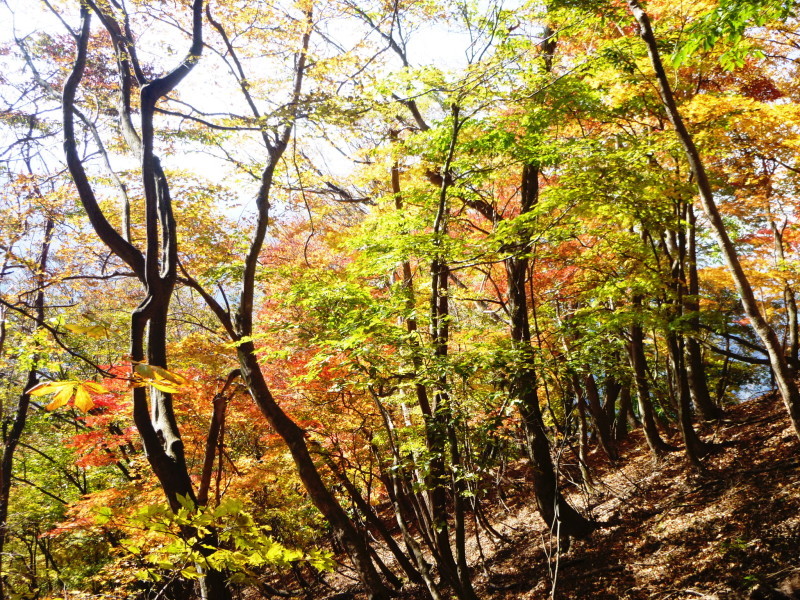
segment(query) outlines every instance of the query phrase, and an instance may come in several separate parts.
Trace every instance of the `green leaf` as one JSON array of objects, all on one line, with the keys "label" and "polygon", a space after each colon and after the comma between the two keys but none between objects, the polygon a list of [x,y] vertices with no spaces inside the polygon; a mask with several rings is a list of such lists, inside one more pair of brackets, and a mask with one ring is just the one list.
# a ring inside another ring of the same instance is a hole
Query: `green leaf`
[{"label": "green leaf", "polygon": [[202,575],[195,569],[187,568],[180,571],[182,576],[187,579],[191,580],[195,579],[199,579]]},{"label": "green leaf", "polygon": [[99,525],[103,525],[108,523],[112,519],[113,515],[111,508],[107,507],[101,507],[96,510],[95,517],[95,522]]}]

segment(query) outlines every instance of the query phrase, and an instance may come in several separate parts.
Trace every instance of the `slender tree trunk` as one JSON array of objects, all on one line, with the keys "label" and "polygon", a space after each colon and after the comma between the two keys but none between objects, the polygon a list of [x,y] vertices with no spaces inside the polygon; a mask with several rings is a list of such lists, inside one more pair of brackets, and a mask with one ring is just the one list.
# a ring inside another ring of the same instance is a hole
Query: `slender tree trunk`
[{"label": "slender tree trunk", "polygon": [[397,544],[386,527],[363,497],[354,484],[347,476],[343,469],[336,465],[330,455],[323,454],[325,462],[348,493],[357,508],[368,524],[375,529],[384,541],[397,562],[412,582],[417,583],[423,582],[420,574]]},{"label": "slender tree trunk", "polygon": [[[613,374],[607,374],[604,387],[604,399],[603,409],[605,412],[607,421],[609,422],[612,429],[616,417],[617,409],[616,405],[623,387],[622,385]],[[617,362],[619,360],[619,354],[615,353]]]},{"label": "slender tree trunk", "polygon": [[596,381],[593,375],[590,373],[584,377],[583,386],[589,410],[594,424],[597,437],[599,443],[604,452],[611,461],[615,461],[617,457],[616,451],[611,433],[611,423],[607,413],[601,405],[599,392]]},{"label": "slender tree trunk", "polygon": [[447,235],[449,174],[461,125],[458,106],[454,104],[452,108],[452,131],[449,149],[441,174],[442,180],[437,211],[433,226],[434,242],[437,253],[431,262],[430,329],[436,365],[441,372],[435,383],[431,428],[435,435],[435,450],[443,452],[448,449],[450,460],[450,474],[443,470],[432,474],[435,494],[443,494],[448,487],[453,491],[455,543],[455,557],[453,557],[447,524],[447,513],[433,514],[438,549],[444,564],[456,576],[451,578],[456,595],[463,600],[478,600],[472,585],[466,558],[464,489],[461,459],[455,428],[452,401],[449,391],[446,370],[449,348],[449,301],[448,288],[450,272],[442,247],[443,238]]},{"label": "slender tree trunk", "polygon": [[586,405],[585,392],[580,386],[576,376],[573,380],[573,384],[577,406],[578,440],[578,464],[582,479],[584,489],[588,492],[592,490],[594,484],[592,476],[588,466],[588,447],[589,443],[586,413]]},{"label": "slender tree trunk", "polygon": [[700,467],[700,460],[705,452],[704,444],[699,438],[692,425],[690,394],[688,380],[684,364],[684,355],[682,345],[682,338],[670,332],[667,336],[667,341],[670,365],[675,388],[676,399],[680,429],[684,441],[686,455],[693,466]]},{"label": "slender tree trunk", "polygon": [[[685,359],[684,336],[670,327],[666,333],[667,349],[667,367],[670,373],[671,391],[678,417],[679,427],[682,436],[687,457],[693,466],[700,468],[700,459],[705,453],[704,445],[698,437],[692,425],[691,394]],[[688,251],[685,232],[682,228],[677,230],[671,229],[665,234],[664,249],[670,263],[672,293],[667,299],[668,313],[671,317],[672,323],[679,323],[683,316],[687,301],[687,290],[685,278],[685,268]],[[679,200],[674,203],[675,218],[683,221],[686,205]]]},{"label": "slender tree trunk", "polygon": [[[410,512],[404,501],[408,501],[408,496],[403,488],[403,482],[400,475],[403,471],[401,457],[395,437],[395,431],[388,413],[378,399],[376,398],[386,429],[392,456],[392,463],[389,476],[390,484],[386,489],[393,504],[396,520],[400,529],[405,543],[409,551],[411,559],[414,563],[424,582],[431,600],[443,600],[431,573],[430,566],[427,562],[420,546],[410,532],[406,513],[414,513],[413,508]],[[434,546],[431,540],[429,546]],[[373,444],[373,451],[377,450]],[[431,538],[427,534],[426,539]]]},{"label": "slender tree trunk", "polygon": [[[419,381],[415,382],[415,392],[425,423],[426,446],[430,454],[428,476],[425,481],[435,550],[434,554],[442,577],[452,585],[458,596],[468,600],[474,596],[467,566],[465,550],[463,497],[459,489],[461,484],[448,476],[444,458],[448,444],[452,468],[458,470],[460,458],[453,429],[449,395],[446,391],[447,383],[444,375],[440,378],[431,403],[426,385]],[[431,334],[437,359],[441,362],[446,360],[449,334],[448,317],[449,310],[447,293],[450,271],[442,259],[435,258],[431,265]],[[403,280],[407,309],[410,315],[415,306],[411,264],[407,260],[402,262]],[[449,177],[442,176],[439,207],[434,228],[441,234],[446,233],[446,211],[445,204]],[[446,490],[453,488],[456,536],[456,557],[453,553],[450,540]],[[403,208],[398,167],[395,163],[392,170],[392,187],[396,210]],[[417,338],[411,337],[411,357],[415,375],[420,373],[423,367]],[[455,110],[450,152],[442,172],[448,172],[455,146],[459,126],[457,110]],[[410,317],[405,319],[407,331],[411,334],[417,333],[416,319]],[[439,593],[429,587],[431,594]]]},{"label": "slender tree trunk", "polygon": [[[0,457],[0,600],[5,600],[5,577],[2,570],[5,545],[8,532],[8,510],[13,472],[13,458],[26,424],[30,398],[28,391],[38,383],[38,354],[33,354],[31,367],[23,390],[19,397],[10,430],[4,433],[2,453]],[[51,240],[54,224],[53,219],[48,219],[45,225],[43,242],[36,277],[38,287],[34,302],[35,316],[35,326],[38,330],[44,323],[45,314],[44,305],[44,277],[46,273]]]},{"label": "slender tree trunk", "polygon": [[684,311],[690,315],[688,322],[692,332],[685,339],[687,354],[685,361],[687,374],[692,398],[696,407],[704,419],[708,421],[720,419],[723,415],[723,411],[713,402],[709,391],[702,354],[702,350],[696,336],[699,330],[699,280],[697,268],[696,235],[696,219],[691,202],[685,205],[686,213],[688,247],[687,254],[688,286],[687,293],[684,297]]},{"label": "slender tree trunk", "polygon": [[230,398],[224,394],[234,379],[240,375],[240,371],[236,369],[230,373],[222,389],[214,396],[211,421],[207,438],[202,471],[197,495],[199,505],[207,504],[212,474],[216,455],[219,454],[219,469],[222,470],[222,453],[227,405]]},{"label": "slender tree trunk", "polygon": [[631,392],[630,385],[623,385],[619,394],[619,409],[616,415],[613,428],[614,436],[615,440],[619,442],[627,437],[628,433],[628,422],[633,416],[631,402]]},{"label": "slender tree trunk", "polygon": [[[674,449],[662,440],[658,431],[650,395],[647,374],[646,356],[644,350],[644,335],[640,325],[634,324],[630,329],[629,355],[634,376],[634,382],[637,394],[637,399],[646,440],[655,460],[660,460],[663,454]],[[634,299],[635,304],[640,303],[640,300]]]},{"label": "slender tree trunk", "polygon": [[646,44],[666,113],[676,131],[696,180],[702,207],[709,221],[743,304],[745,312],[767,351],[774,376],[796,434],[800,438],[800,392],[793,378],[776,333],[762,314],[749,281],[742,267],[733,244],[729,237],[713,196],[710,183],[698,150],[681,117],[662,62],[658,52],[657,42],[648,16],[637,0],[628,0],[628,5],[639,26],[639,33]]},{"label": "slender tree trunk", "polygon": [[242,376],[255,402],[270,424],[285,442],[291,454],[301,480],[312,502],[331,525],[336,538],[348,554],[365,586],[370,600],[387,600],[390,596],[373,565],[367,545],[348,516],[323,481],[310,455],[303,430],[285,413],[275,401],[267,385],[260,367],[253,342],[247,341],[239,344],[237,350]]},{"label": "slender tree trunk", "polygon": [[[583,537],[594,531],[594,523],[581,515],[565,500],[558,489],[557,478],[541,413],[537,389],[537,382],[528,313],[528,300],[525,286],[531,245],[529,240],[523,240],[515,250],[515,254],[504,261],[508,284],[508,311],[511,323],[511,340],[517,355],[514,362],[516,366],[512,373],[510,391],[512,397],[517,401],[525,438],[525,448],[532,467],[534,488],[538,511],[553,532],[557,531],[565,539],[570,536]],[[538,184],[539,170],[536,165],[524,165],[522,177],[522,199],[521,214],[530,211],[538,201]]]},{"label": "slender tree trunk", "polygon": [[[787,278],[784,282],[783,297],[784,295],[784,304],[787,315],[788,327],[788,347],[787,360],[792,372],[796,374],[800,366],[798,355],[800,347],[800,342],[798,339],[798,311],[795,293]],[[786,261],[785,257],[783,239],[783,228],[779,228],[773,219],[770,221],[773,232],[776,257],[776,261],[780,269],[785,270]]]}]

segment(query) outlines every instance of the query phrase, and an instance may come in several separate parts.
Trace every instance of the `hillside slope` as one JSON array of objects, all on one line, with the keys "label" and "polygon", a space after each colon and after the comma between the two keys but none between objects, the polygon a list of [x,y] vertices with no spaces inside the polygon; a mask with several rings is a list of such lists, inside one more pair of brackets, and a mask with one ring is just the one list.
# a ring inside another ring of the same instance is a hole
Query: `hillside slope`
[{"label": "hillside slope", "polygon": [[[703,429],[703,437],[715,447],[705,459],[703,473],[691,473],[682,452],[673,453],[656,466],[653,462],[638,431],[622,444],[620,466],[614,467],[596,452],[591,456],[595,485],[590,494],[573,492],[571,501],[594,516],[602,526],[589,539],[575,541],[567,552],[560,555],[552,549],[544,524],[535,512],[523,470],[508,475],[504,488],[516,491],[494,507],[493,525],[507,540],[494,539],[483,530],[477,540],[473,531],[469,545],[478,595],[485,600],[592,599],[666,600],[699,599],[715,600],[800,598],[800,444],[791,429],[783,406],[775,395],[768,394],[730,408],[725,421]],[[424,597],[419,590],[407,589],[399,596],[410,600]]]},{"label": "hillside slope", "polygon": [[[782,597],[771,590],[778,587],[795,594],[792,580],[800,574],[800,444],[790,428],[783,406],[775,396],[767,395],[731,408],[726,421],[706,430],[704,438],[717,444],[712,454],[704,460],[704,473],[688,475],[683,455],[677,452],[655,467],[638,434],[626,444],[619,470],[598,460],[596,490],[587,498],[591,513],[605,526],[590,538],[576,542],[559,563],[556,598],[604,598],[652,599],[713,598],[718,599]],[[497,574],[485,584],[484,598],[547,598],[553,585],[543,548],[541,521],[531,519],[525,528],[515,532],[513,548],[499,549],[487,568]],[[503,593],[490,591],[500,582],[506,587]]]}]

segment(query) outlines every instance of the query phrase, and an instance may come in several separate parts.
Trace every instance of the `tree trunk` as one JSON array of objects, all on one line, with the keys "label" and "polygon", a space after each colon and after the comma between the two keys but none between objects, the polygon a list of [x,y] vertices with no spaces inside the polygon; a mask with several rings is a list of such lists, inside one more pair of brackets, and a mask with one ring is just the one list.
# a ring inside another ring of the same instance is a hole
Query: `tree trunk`
[{"label": "tree trunk", "polygon": [[[77,38],[78,52],[71,72],[64,87],[63,98],[64,147],[68,167],[92,226],[99,237],[115,254],[129,265],[143,284],[145,297],[131,315],[130,355],[133,370],[141,363],[167,369],[167,319],[171,297],[177,279],[178,243],[169,188],[159,160],[153,152],[155,135],[153,121],[157,102],[175,89],[196,63],[203,49],[202,0],[192,0],[192,40],[188,53],[175,69],[142,85],[140,92],[141,140],[137,136],[130,122],[130,88],[123,85],[130,77],[128,59],[118,61],[122,86],[120,117],[134,152],[141,159],[141,180],[144,191],[145,254],[135,247],[108,222],[98,203],[77,149],[74,121],[76,92],[84,74],[90,30],[90,7],[97,13],[115,44],[115,50],[120,57],[127,52],[117,44],[120,32],[115,20],[94,3],[89,1],[81,7],[81,30]],[[140,386],[133,389],[133,418],[142,440],[147,458],[164,492],[170,507],[176,512],[180,507],[179,495],[197,503],[186,463],[184,450],[173,408],[171,395],[149,386],[149,403],[147,387]],[[230,594],[223,573],[211,570],[199,582],[204,596],[212,600],[229,600]],[[203,546],[203,552],[211,552],[211,535]]]},{"label": "tree trunk", "polygon": [[[504,261],[508,284],[508,311],[511,323],[511,340],[517,354],[514,361],[515,367],[511,376],[510,394],[517,401],[525,438],[525,448],[532,467],[534,488],[538,511],[552,531],[565,539],[569,536],[584,537],[594,530],[595,524],[581,515],[565,500],[558,489],[557,478],[540,409],[528,312],[528,301],[525,284],[527,276],[528,262],[527,254],[531,251],[531,242],[527,239],[521,241],[514,255]],[[536,165],[524,165],[522,174],[521,213],[529,212],[538,201],[538,184],[539,170]]]},{"label": "tree trunk", "polygon": [[583,378],[583,386],[590,414],[591,414],[599,444],[607,456],[612,462],[616,460],[617,456],[616,451],[611,433],[611,425],[608,414],[601,405],[599,392],[594,376],[590,373]]},{"label": "tree trunk", "polygon": [[[795,375],[800,367],[798,355],[800,348],[800,342],[798,339],[798,311],[795,293],[787,278],[784,282],[784,287],[783,292],[785,309],[787,313],[788,345],[787,362]],[[785,270],[786,261],[785,257],[783,241],[783,232],[785,225],[780,229],[773,219],[770,221],[773,232],[776,256],[776,262],[781,270]]]},{"label": "tree trunk", "polygon": [[[407,514],[414,514],[415,509],[409,510],[406,504],[411,504],[404,489],[404,482],[400,475],[403,471],[401,466],[402,462],[395,437],[394,428],[388,413],[376,396],[376,400],[384,422],[392,457],[392,464],[388,476],[390,485],[386,488],[393,505],[396,519],[411,557],[423,580],[431,600],[442,600],[438,587],[433,579],[430,568],[420,547],[416,540],[409,532]],[[422,535],[431,548],[433,547],[432,541],[428,541],[431,536],[426,533]],[[382,463],[380,456],[376,452],[377,448],[372,444],[373,451]],[[419,523],[424,523],[420,518]]]},{"label": "tree trunk", "polygon": [[[434,556],[441,575],[453,588],[460,599],[469,600],[475,597],[467,565],[465,548],[463,490],[456,476],[448,477],[445,459],[449,447],[452,468],[456,473],[459,469],[460,457],[452,423],[452,413],[445,374],[439,380],[431,404],[426,385],[419,381],[415,381],[415,393],[424,419],[426,447],[430,455],[425,484],[434,545]],[[431,294],[430,298],[431,330],[435,356],[442,362],[447,359],[449,335],[448,315],[449,309],[447,293],[449,278],[449,269],[442,258],[436,257],[431,264]],[[449,178],[443,175],[434,231],[442,236],[446,232],[446,201]],[[415,305],[411,264],[403,260],[403,285],[406,296],[406,308],[411,315]],[[456,556],[453,555],[450,539],[447,502],[447,489],[453,489],[456,537]],[[452,160],[460,124],[456,107],[454,107],[453,129],[449,153],[442,171],[447,174]],[[411,337],[411,358],[415,376],[421,372],[423,365],[417,340]],[[397,210],[402,208],[398,165],[392,167],[392,189]],[[407,331],[412,334],[417,331],[416,319],[410,317],[405,319]],[[434,588],[428,587],[431,594],[437,594]]]},{"label": "tree trunk", "polygon": [[[453,493],[455,542],[456,556],[452,555],[447,524],[447,511],[437,514],[437,507],[432,508],[437,545],[445,570],[444,575],[449,575],[457,596],[463,600],[478,600],[472,585],[466,558],[465,539],[465,513],[462,468],[454,422],[454,417],[445,368],[449,350],[449,303],[448,288],[450,272],[444,253],[441,249],[443,237],[447,234],[449,209],[447,202],[450,170],[461,125],[458,104],[452,106],[452,131],[448,153],[441,172],[442,180],[433,230],[436,253],[431,263],[430,332],[434,350],[434,356],[441,373],[436,380],[432,410],[431,428],[436,443],[434,451],[443,455],[448,449],[450,458],[450,474],[440,468],[439,460],[431,463],[434,492],[439,497],[436,504],[441,507],[445,491],[449,486]],[[432,472],[435,464],[438,472]]]},{"label": "tree trunk", "polygon": [[690,335],[685,338],[687,356],[685,360],[687,374],[692,398],[696,407],[705,420],[710,421],[722,418],[724,413],[712,399],[709,391],[700,344],[695,336],[699,329],[699,279],[697,269],[696,236],[696,219],[692,205],[688,203],[686,207],[687,236],[688,246],[687,256],[688,260],[688,293],[684,297],[684,311],[690,315],[688,322],[691,329]]},{"label": "tree trunk", "polygon": [[[628,347],[631,364],[634,375],[634,383],[636,388],[638,404],[646,440],[655,460],[660,460],[664,453],[674,449],[662,440],[658,431],[655,419],[654,411],[650,396],[647,375],[646,357],[644,350],[644,337],[641,325],[635,324],[630,327],[630,342]],[[639,304],[640,300],[634,298],[634,304]]]},{"label": "tree trunk", "polygon": [[630,385],[623,385],[619,394],[619,409],[616,415],[613,428],[614,438],[618,442],[626,438],[628,434],[628,422],[633,418],[631,402],[631,392]]},{"label": "tree trunk", "polygon": [[280,407],[275,401],[268,387],[261,371],[252,341],[244,341],[236,347],[243,379],[247,385],[253,399],[272,427],[285,442],[291,454],[301,480],[312,502],[330,524],[336,537],[348,554],[371,600],[387,600],[391,596],[381,580],[373,565],[367,545],[350,519],[322,480],[309,452],[305,437],[305,433]]},{"label": "tree trunk", "polygon": [[363,517],[378,533],[384,541],[397,562],[413,583],[423,583],[422,578],[420,574],[397,544],[384,524],[376,514],[372,508],[364,499],[356,487],[343,470],[336,465],[330,455],[323,454],[325,462],[346,490]]},{"label": "tree trunk", "polygon": [[[606,414],[606,418],[613,430],[613,424],[616,418],[617,409],[616,405],[623,387],[622,385],[613,374],[607,374],[604,387],[604,399],[603,409]],[[616,360],[619,361],[619,353],[615,353]]]},{"label": "tree trunk", "polygon": [[[13,472],[13,458],[26,424],[30,398],[28,391],[38,383],[38,354],[33,354],[31,367],[23,390],[19,397],[10,430],[4,436],[2,452],[0,459],[0,600],[5,600],[5,576],[2,569],[5,545],[8,532],[8,510]],[[54,227],[53,219],[48,218],[45,227],[41,253],[37,270],[34,276],[37,282],[37,290],[34,302],[35,316],[35,326],[38,330],[44,323],[45,314],[44,307],[44,277],[46,272],[52,234]]]},{"label": "tree trunk", "polygon": [[761,312],[749,281],[742,267],[733,244],[729,237],[713,196],[710,183],[698,150],[681,117],[657,48],[657,44],[649,18],[637,0],[628,0],[628,5],[639,26],[639,33],[646,44],[666,113],[676,131],[696,180],[702,207],[710,223],[718,244],[743,304],[745,312],[767,351],[774,376],[796,434],[800,438],[800,392],[794,381],[777,336]]},{"label": "tree trunk", "polygon": [[671,368],[675,389],[680,429],[684,441],[686,455],[692,465],[699,468],[701,466],[700,460],[706,451],[705,445],[699,438],[692,425],[690,394],[688,379],[683,361],[684,357],[681,337],[671,333],[667,337],[667,342],[669,354],[669,363]]},{"label": "tree trunk", "polygon": [[593,488],[593,479],[588,466],[588,447],[589,443],[586,413],[586,403],[584,390],[580,386],[576,376],[573,380],[574,395],[576,399],[577,407],[578,439],[578,449],[577,456],[579,469],[581,474],[582,482],[585,491],[591,492]]}]

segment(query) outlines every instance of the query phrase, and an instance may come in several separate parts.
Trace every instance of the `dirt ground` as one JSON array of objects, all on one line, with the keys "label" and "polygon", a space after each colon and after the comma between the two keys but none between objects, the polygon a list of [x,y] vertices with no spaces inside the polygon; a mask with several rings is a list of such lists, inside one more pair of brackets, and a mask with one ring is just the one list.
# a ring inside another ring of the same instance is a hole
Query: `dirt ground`
[{"label": "dirt ground", "polygon": [[[476,540],[473,529],[469,545],[475,588],[481,600],[595,599],[664,600],[700,599],[727,600],[739,599],[768,600],[800,597],[800,446],[781,401],[769,394],[730,408],[724,421],[702,429],[702,439],[715,445],[704,461],[702,473],[688,470],[683,452],[672,453],[657,465],[653,462],[638,431],[621,445],[621,459],[616,467],[596,453],[589,458],[595,481],[592,492],[571,491],[571,502],[596,518],[601,527],[587,539],[574,541],[566,553],[555,552],[543,522],[536,513],[522,467],[504,482],[515,492],[493,508],[493,525],[507,540],[492,539],[484,530]],[[419,590],[405,589],[398,598],[409,600],[423,597]]]}]

